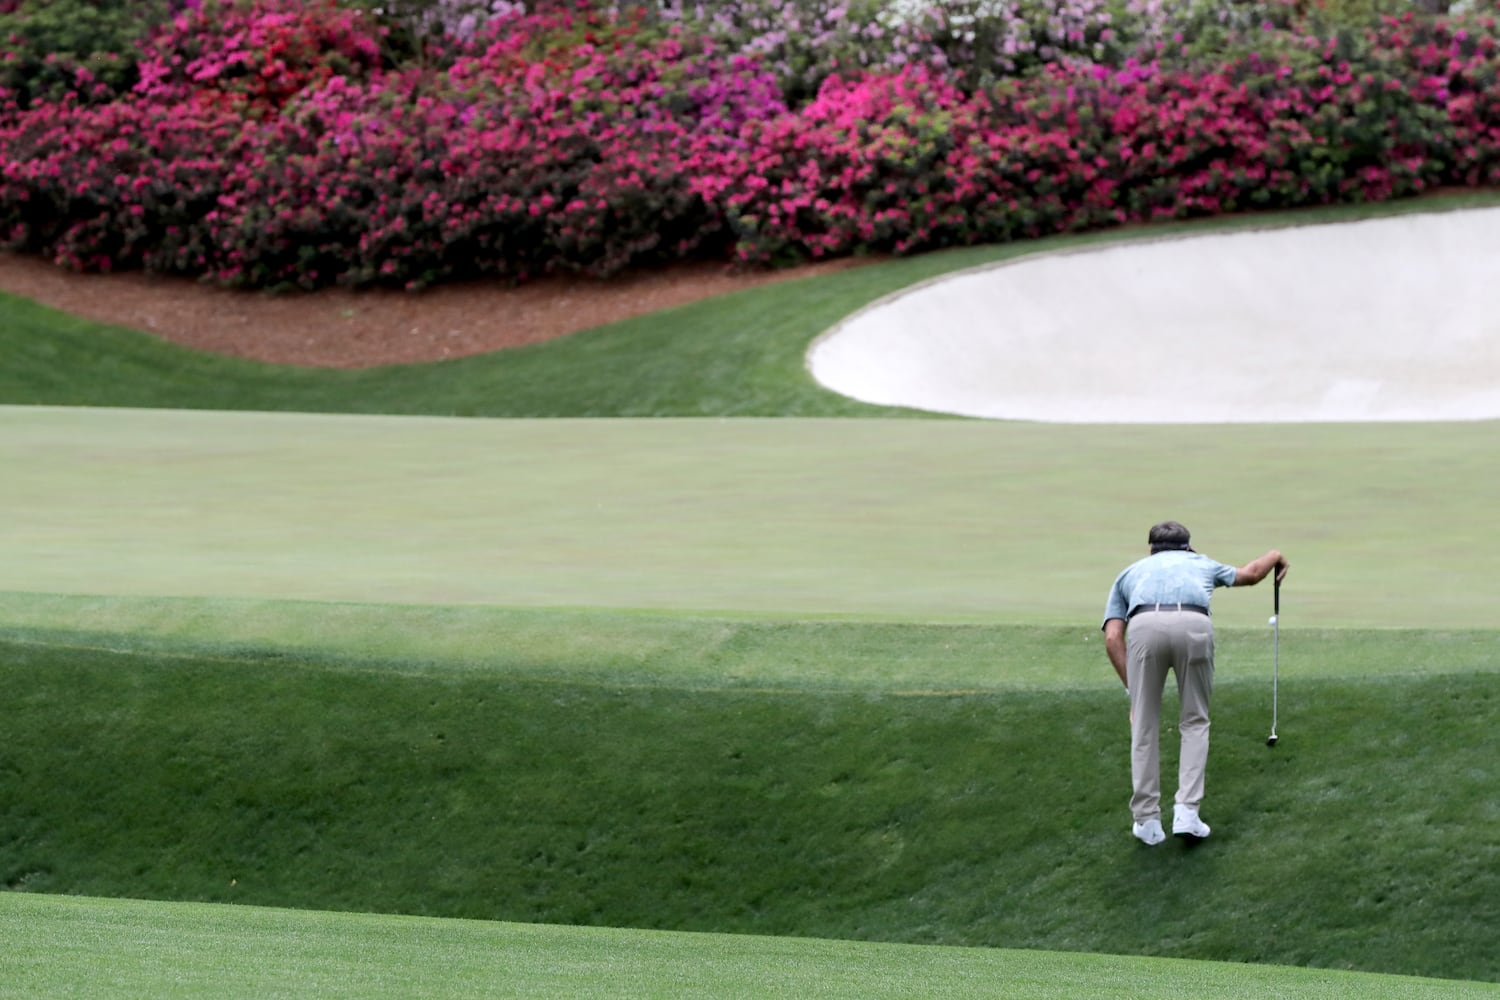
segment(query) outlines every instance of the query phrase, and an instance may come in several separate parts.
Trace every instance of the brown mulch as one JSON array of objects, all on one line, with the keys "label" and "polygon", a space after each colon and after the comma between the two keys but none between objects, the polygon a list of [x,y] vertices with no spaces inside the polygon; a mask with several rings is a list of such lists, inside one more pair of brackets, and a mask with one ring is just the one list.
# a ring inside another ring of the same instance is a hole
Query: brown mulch
[{"label": "brown mulch", "polygon": [[345,289],[275,294],[218,288],[187,279],[140,273],[78,274],[33,257],[0,251],[0,289],[91,320],[138,329],[186,347],[288,365],[347,368],[426,361],[494,351],[537,342],[732,291],[857,265],[860,261],[838,260],[778,271],[738,271],[724,264],[696,263],[624,275],[614,279],[550,278],[517,287],[485,282],[448,285],[420,292]]}]

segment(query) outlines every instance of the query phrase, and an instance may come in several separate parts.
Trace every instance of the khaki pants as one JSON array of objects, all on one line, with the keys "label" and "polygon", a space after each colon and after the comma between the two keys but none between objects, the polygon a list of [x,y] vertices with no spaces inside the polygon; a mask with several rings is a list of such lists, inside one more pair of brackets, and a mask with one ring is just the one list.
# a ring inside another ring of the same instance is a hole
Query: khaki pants
[{"label": "khaki pants", "polygon": [[1209,711],[1214,669],[1214,636],[1210,617],[1182,610],[1140,613],[1127,624],[1127,678],[1132,714],[1132,813],[1136,823],[1160,818],[1159,738],[1161,707],[1166,675],[1170,671],[1176,675],[1180,704],[1180,756],[1176,804],[1197,809],[1202,799],[1209,745]]}]

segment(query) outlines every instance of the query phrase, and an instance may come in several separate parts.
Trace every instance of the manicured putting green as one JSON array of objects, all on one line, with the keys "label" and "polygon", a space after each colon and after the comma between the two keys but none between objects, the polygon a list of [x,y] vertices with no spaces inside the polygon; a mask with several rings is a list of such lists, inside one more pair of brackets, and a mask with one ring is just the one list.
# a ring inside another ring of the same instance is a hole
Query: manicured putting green
[{"label": "manicured putting green", "polygon": [[[1492,564],[1479,557],[1500,483],[1491,423],[1200,427],[1077,427],[957,421],[717,420],[520,421],[16,407],[0,409],[0,511],[0,591],[275,598],[413,604],[631,608],[785,616],[1033,623],[1096,622],[1112,575],[1143,552],[1147,526],[1168,516],[1188,523],[1201,550],[1233,563],[1275,545],[1288,552],[1295,566],[1284,595],[1282,627],[1488,627],[1500,587]],[[1265,627],[1271,594],[1262,589],[1221,594],[1215,608],[1226,625]]]}]

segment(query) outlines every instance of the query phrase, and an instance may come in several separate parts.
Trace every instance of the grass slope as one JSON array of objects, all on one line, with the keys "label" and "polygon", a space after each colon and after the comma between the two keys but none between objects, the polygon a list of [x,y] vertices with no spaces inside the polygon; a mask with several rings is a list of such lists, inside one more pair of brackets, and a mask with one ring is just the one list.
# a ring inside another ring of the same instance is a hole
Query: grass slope
[{"label": "grass slope", "polygon": [[[1192,526],[1199,549],[1241,563],[1275,544],[1294,559],[1284,608],[1288,626],[1487,627],[1493,623],[1493,566],[1474,554],[1500,489],[1493,424],[1184,428],[1081,427],[965,421],[734,420],[508,421],[51,408],[0,407],[0,466],[17,471],[0,479],[0,590],[517,606],[649,608],[752,614],[1096,624],[1110,580],[1143,552],[1146,527],[1168,516]],[[1225,624],[1263,627],[1271,596],[1263,590],[1223,594],[1215,605]],[[1172,475],[1154,472],[1170,454]]]},{"label": "grass slope", "polygon": [[1033,952],[867,944],[817,940],[591,929],[187,904],[151,904],[132,901],[0,895],[0,931],[8,945],[0,954],[0,997],[211,997],[221,1000],[303,997],[413,1000],[456,996],[610,998],[794,996],[811,1000],[871,1000],[920,996],[1031,1000],[1106,998],[1136,995],[1337,1000],[1461,1000],[1498,995],[1500,986],[1326,971],[1099,956],[1069,956]]},{"label": "grass slope", "polygon": [[[1208,816],[1216,834],[1202,849],[1142,849],[1127,835],[1124,697],[1114,688],[902,694],[886,690],[632,685],[627,672],[592,682],[509,672],[499,635],[495,669],[417,673],[287,655],[216,658],[5,643],[0,649],[0,683],[7,695],[0,884],[21,890],[558,923],[1151,955],[1500,980],[1491,932],[1500,916],[1500,822],[1492,790],[1500,685],[1494,672],[1355,679],[1352,664],[1286,688],[1281,746],[1269,751],[1264,678],[1219,684]],[[1046,653],[1049,638],[1014,629],[998,644],[1020,662]],[[920,634],[906,647],[893,635],[882,652],[891,659],[929,654]]]},{"label": "grass slope", "polygon": [[613,416],[867,416],[900,412],[866,406],[824,391],[806,373],[802,357],[812,338],[848,314],[896,289],[945,273],[1037,252],[1136,238],[1333,221],[1495,204],[1499,198],[1486,193],[1387,204],[1255,215],[936,253],[733,294],[522,349],[439,363],[354,371],[301,370],[208,356],[173,346],[143,333],[85,322],[0,293],[0,403],[518,417]]}]

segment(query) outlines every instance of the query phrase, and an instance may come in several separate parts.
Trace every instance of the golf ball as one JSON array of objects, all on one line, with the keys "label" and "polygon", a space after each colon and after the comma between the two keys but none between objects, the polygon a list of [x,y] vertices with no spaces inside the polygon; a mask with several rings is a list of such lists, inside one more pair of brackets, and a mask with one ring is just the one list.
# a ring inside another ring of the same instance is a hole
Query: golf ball
[{"label": "golf ball", "polygon": [[1277,621],[1277,616],[1273,615],[1268,620],[1268,625],[1276,625]]}]

